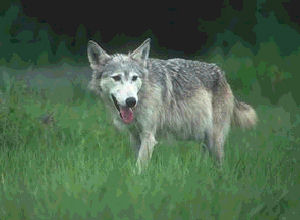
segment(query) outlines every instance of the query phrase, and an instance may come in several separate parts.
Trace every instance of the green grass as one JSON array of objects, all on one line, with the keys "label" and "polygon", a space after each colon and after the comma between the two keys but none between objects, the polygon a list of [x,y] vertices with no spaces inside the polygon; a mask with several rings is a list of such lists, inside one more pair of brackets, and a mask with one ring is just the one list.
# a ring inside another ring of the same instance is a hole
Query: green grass
[{"label": "green grass", "polygon": [[[160,142],[156,148],[148,170],[139,175],[135,174],[135,160],[126,134],[119,134],[111,125],[102,105],[97,101],[95,96],[86,91],[84,83],[73,83],[71,97],[64,98],[63,91],[56,95],[54,90],[29,89],[23,82],[2,74],[0,92],[0,219],[159,219],[295,219],[300,216],[299,159],[299,136],[296,132],[300,125],[299,108],[293,116],[279,106],[260,105],[256,107],[260,120],[256,129],[245,131],[233,128],[226,143],[226,158],[222,169],[216,167],[211,159],[203,154],[202,148],[198,142]],[[40,117],[53,111],[55,122],[49,125],[41,123]]]}]

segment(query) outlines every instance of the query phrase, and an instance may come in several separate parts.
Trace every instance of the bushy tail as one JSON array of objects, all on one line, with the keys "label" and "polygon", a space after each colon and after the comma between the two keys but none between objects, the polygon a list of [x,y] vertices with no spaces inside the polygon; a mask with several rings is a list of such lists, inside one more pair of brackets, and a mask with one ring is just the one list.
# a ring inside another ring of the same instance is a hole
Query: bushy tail
[{"label": "bushy tail", "polygon": [[243,128],[249,128],[254,127],[258,119],[255,111],[251,106],[243,102],[241,102],[236,99],[234,99],[233,121],[233,124]]}]

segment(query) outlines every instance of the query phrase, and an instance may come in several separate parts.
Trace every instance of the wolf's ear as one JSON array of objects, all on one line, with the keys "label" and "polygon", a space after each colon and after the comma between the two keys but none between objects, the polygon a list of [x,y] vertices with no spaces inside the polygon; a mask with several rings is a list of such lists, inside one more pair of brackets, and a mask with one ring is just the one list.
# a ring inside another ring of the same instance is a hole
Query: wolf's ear
[{"label": "wolf's ear", "polygon": [[101,48],[97,43],[91,40],[88,42],[88,46],[87,51],[88,57],[92,70],[99,69],[100,66],[105,65],[105,64],[110,58],[110,57],[106,52],[106,51]]},{"label": "wolf's ear", "polygon": [[143,42],[139,47],[130,54],[130,57],[136,60],[141,61],[144,65],[145,67],[149,56],[150,48],[150,38],[149,38]]}]

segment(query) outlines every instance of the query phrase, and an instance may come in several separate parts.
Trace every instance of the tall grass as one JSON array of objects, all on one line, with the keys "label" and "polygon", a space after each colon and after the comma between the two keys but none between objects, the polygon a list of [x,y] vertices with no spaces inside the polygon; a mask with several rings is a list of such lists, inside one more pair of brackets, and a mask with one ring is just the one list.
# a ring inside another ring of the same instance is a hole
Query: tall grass
[{"label": "tall grass", "polygon": [[[233,128],[226,145],[226,157],[223,168],[216,167],[213,162],[202,150],[201,143],[189,142],[172,142],[162,141],[156,148],[149,168],[140,175],[135,174],[135,160],[126,134],[119,134],[111,125],[102,105],[95,96],[85,90],[86,84],[83,80],[74,80],[69,85],[72,99],[60,92],[60,100],[57,95],[52,95],[56,88],[41,89],[29,87],[25,81],[15,79],[8,74],[2,74],[0,82],[1,87],[0,136],[0,219],[7,219],[254,219],[290,219],[299,215],[299,162],[299,138],[294,130],[299,124],[299,112],[292,116],[282,107],[262,104],[256,107],[260,120],[256,129],[245,131]],[[48,123],[42,120],[49,113],[53,113],[54,120]],[[290,102],[288,96],[282,102]],[[298,119],[291,122],[291,117]]]}]

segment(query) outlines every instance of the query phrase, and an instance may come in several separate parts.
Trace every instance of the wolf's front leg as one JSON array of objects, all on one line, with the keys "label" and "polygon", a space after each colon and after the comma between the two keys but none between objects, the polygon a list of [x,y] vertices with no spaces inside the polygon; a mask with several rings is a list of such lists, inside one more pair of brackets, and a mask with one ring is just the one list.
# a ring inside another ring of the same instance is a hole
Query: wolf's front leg
[{"label": "wolf's front leg", "polygon": [[141,145],[138,154],[137,163],[137,167],[139,171],[139,172],[148,165],[148,163],[150,160],[155,146],[157,142],[155,139],[154,134],[149,132],[143,132],[140,136],[141,141]]},{"label": "wolf's front leg", "polygon": [[140,147],[141,144],[140,139],[138,136],[138,135],[135,134],[130,132],[129,134],[130,136],[130,143],[131,147],[134,152],[136,159],[138,156],[138,155]]}]

